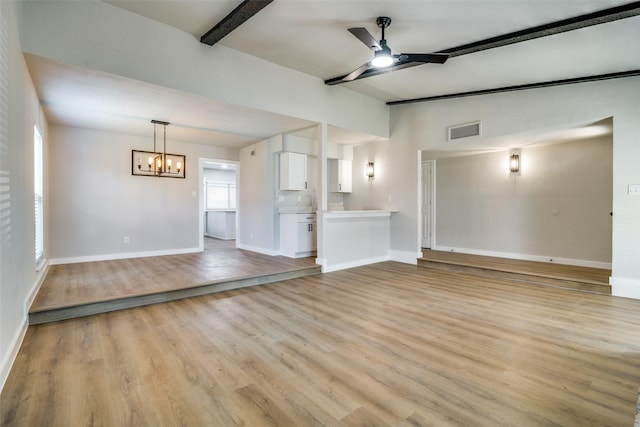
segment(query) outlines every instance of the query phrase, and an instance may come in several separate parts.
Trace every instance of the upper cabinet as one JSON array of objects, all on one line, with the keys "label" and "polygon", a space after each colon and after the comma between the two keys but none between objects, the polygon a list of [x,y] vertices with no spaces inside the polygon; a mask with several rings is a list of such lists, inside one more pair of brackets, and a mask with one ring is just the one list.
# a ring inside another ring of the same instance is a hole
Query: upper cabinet
[{"label": "upper cabinet", "polygon": [[328,188],[330,192],[352,193],[352,163],[350,160],[328,159]]},{"label": "upper cabinet", "polygon": [[280,190],[306,190],[308,186],[307,177],[307,156],[303,154],[288,152],[280,153]]}]

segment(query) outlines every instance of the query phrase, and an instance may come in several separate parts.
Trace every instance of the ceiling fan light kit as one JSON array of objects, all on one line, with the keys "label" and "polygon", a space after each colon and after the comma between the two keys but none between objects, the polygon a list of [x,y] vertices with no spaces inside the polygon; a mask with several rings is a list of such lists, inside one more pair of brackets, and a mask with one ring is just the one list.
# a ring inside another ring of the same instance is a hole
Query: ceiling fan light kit
[{"label": "ceiling fan light kit", "polygon": [[393,57],[392,57],[390,48],[386,45],[386,40],[382,39],[380,43],[381,49],[375,52],[374,53],[374,57],[371,63],[374,67],[379,68],[386,67],[392,64],[394,61]]}]

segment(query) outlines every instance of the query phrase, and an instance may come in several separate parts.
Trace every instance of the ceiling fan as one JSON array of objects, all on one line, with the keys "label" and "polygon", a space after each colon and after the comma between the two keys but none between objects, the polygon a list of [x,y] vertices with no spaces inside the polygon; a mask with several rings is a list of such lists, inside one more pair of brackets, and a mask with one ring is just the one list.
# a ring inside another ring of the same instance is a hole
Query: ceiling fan
[{"label": "ceiling fan", "polygon": [[344,76],[328,80],[324,83],[330,84],[334,84],[351,81],[355,80],[370,70],[376,70],[391,71],[425,63],[432,63],[443,64],[448,59],[449,55],[445,53],[403,53],[393,55],[387,44],[385,37],[385,29],[391,24],[391,18],[387,17],[379,17],[375,20],[378,26],[382,31],[382,38],[379,43],[366,29],[361,27],[347,29],[363,43],[375,52],[372,60],[364,64],[349,74]]}]

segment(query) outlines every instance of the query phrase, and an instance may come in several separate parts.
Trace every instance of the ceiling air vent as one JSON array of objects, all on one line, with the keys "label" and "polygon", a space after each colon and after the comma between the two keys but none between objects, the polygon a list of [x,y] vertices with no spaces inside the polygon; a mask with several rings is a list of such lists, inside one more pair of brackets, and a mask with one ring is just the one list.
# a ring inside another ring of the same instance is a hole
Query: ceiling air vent
[{"label": "ceiling air vent", "polygon": [[480,127],[480,121],[459,125],[452,126],[447,128],[448,132],[448,141],[475,136],[479,136],[481,128]]}]

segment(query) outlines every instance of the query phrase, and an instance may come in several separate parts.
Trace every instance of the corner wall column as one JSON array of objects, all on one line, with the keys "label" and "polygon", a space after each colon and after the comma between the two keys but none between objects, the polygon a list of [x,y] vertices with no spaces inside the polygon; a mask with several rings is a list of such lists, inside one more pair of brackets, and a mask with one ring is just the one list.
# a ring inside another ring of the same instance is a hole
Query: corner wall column
[{"label": "corner wall column", "polygon": [[317,192],[316,196],[318,213],[317,214],[317,255],[316,262],[321,264],[325,258],[324,249],[324,214],[327,210],[328,204],[327,181],[327,166],[328,126],[326,122],[322,122],[317,125],[318,142],[317,147],[317,157],[318,161],[317,174]]}]

